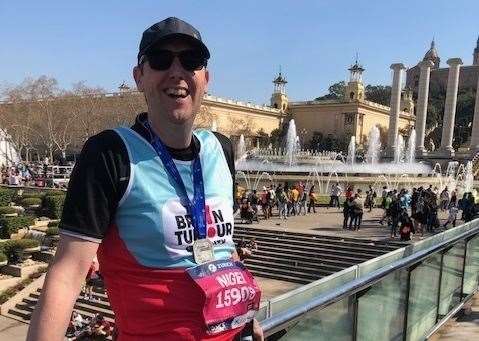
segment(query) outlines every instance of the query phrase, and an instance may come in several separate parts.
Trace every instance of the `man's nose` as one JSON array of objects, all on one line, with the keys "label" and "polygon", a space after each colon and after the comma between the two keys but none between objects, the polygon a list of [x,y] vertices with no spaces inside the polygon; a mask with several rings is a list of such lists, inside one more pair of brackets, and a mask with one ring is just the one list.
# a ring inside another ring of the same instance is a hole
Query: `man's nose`
[{"label": "man's nose", "polygon": [[175,56],[169,70],[170,77],[183,77],[183,76],[186,71],[183,67],[178,57],[179,56]]}]

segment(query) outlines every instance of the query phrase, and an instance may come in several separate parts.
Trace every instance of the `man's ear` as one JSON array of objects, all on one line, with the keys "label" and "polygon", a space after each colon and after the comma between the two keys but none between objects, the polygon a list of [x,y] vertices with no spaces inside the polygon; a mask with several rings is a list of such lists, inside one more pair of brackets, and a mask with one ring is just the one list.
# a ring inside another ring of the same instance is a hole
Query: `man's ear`
[{"label": "man's ear", "polygon": [[209,71],[207,68],[205,71],[205,76],[206,82],[204,92],[206,95],[208,88],[209,80],[210,78]]},{"label": "man's ear", "polygon": [[138,91],[143,92],[144,88],[143,90],[142,80],[143,74],[142,66],[135,66],[133,69],[133,76],[135,80]]}]

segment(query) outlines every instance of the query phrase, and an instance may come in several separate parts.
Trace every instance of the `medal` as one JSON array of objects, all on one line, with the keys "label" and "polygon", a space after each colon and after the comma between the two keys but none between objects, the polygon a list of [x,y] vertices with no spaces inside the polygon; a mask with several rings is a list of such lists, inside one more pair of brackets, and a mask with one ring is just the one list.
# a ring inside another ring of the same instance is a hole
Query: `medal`
[{"label": "medal", "polygon": [[201,264],[209,262],[215,260],[213,248],[213,243],[208,239],[199,239],[193,242],[193,254],[195,261],[198,265]]}]

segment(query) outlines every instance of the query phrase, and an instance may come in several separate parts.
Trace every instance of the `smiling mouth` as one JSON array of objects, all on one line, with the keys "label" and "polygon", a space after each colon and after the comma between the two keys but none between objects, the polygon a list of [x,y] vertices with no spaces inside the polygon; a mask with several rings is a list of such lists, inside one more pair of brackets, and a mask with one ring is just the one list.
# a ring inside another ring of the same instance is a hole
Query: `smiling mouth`
[{"label": "smiling mouth", "polygon": [[183,87],[176,87],[174,88],[167,88],[163,90],[164,93],[171,98],[175,99],[182,98],[186,98],[189,94],[189,90]]}]

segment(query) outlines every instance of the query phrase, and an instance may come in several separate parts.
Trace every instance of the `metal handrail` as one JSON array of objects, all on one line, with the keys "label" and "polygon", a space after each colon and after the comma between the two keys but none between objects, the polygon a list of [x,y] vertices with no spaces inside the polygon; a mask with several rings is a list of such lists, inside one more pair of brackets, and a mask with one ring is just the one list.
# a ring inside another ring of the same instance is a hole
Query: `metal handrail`
[{"label": "metal handrail", "polygon": [[452,238],[441,242],[426,249],[416,252],[411,255],[391,263],[362,277],[358,278],[347,283],[334,290],[320,295],[311,301],[301,306],[295,307],[272,316],[260,322],[265,336],[269,336],[277,332],[298,321],[305,314],[314,310],[324,309],[328,306],[365,289],[380,281],[380,280],[393,272],[420,262],[432,254],[446,249],[456,242],[479,233],[479,225],[474,228]]}]

